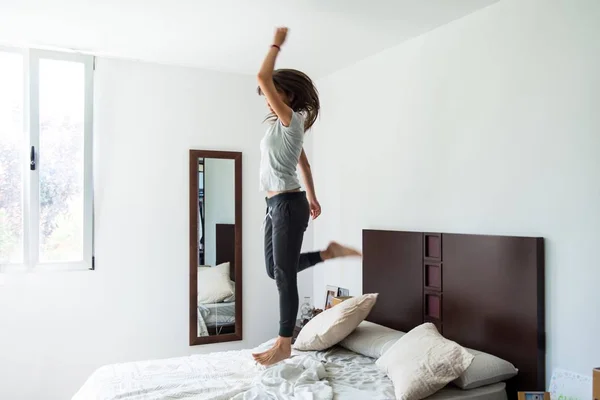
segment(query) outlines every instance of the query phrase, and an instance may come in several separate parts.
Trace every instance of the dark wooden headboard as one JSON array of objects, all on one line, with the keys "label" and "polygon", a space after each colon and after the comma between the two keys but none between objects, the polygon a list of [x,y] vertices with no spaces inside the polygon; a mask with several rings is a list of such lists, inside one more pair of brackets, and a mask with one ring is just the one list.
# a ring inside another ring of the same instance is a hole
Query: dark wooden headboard
[{"label": "dark wooden headboard", "polygon": [[235,224],[216,224],[216,265],[218,265],[226,262],[230,262],[230,279],[235,282]]},{"label": "dark wooden headboard", "polygon": [[405,332],[425,322],[433,322],[444,336],[466,347],[490,353],[513,363],[519,370],[519,374],[507,383],[508,398],[516,398],[516,390],[545,390],[545,321],[544,238],[474,235],[439,233],[364,230],[363,235],[363,293],[379,293],[378,300],[367,320]]}]

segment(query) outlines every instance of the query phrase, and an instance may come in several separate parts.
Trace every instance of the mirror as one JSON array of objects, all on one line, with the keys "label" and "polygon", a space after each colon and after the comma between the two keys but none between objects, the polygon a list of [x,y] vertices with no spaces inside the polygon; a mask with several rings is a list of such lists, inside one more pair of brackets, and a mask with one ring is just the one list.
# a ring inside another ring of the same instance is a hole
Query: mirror
[{"label": "mirror", "polygon": [[242,340],[242,256],[241,223],[241,153],[198,150],[190,150],[190,345],[194,345],[238,340]]}]

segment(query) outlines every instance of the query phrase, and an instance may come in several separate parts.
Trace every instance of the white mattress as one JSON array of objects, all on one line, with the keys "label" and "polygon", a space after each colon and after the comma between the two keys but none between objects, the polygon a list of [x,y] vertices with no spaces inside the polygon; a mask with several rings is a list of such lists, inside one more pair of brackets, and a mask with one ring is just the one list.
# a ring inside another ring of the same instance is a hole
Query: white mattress
[{"label": "white mattress", "polygon": [[[260,367],[253,361],[250,350],[222,352],[186,357],[111,365],[100,368],[90,376],[72,400],[164,400],[168,399],[209,400],[232,399],[237,400],[275,398],[282,400],[307,399],[324,400],[391,400],[395,398],[392,382],[375,366],[374,360],[341,348],[335,348],[325,352],[294,352],[292,358],[269,368]],[[503,383],[473,390],[445,389],[428,398],[432,400],[507,400]],[[258,351],[269,348],[274,341],[269,341],[253,351]]]}]

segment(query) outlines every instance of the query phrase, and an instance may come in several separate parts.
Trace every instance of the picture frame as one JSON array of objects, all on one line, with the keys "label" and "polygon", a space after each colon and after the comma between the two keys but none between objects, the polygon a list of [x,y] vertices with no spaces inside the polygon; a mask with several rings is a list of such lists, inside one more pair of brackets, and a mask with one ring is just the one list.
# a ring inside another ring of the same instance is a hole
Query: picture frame
[{"label": "picture frame", "polygon": [[530,391],[526,392],[518,392],[518,400],[550,400],[550,392],[534,391],[528,392]]},{"label": "picture frame", "polygon": [[337,297],[348,297],[350,296],[349,291],[349,289],[345,289],[345,288],[338,287]]},{"label": "picture frame", "polygon": [[326,310],[332,307],[333,307],[333,300],[338,294],[338,290],[340,289],[336,286],[332,286],[328,285],[326,287],[326,291],[325,304],[324,309]]}]

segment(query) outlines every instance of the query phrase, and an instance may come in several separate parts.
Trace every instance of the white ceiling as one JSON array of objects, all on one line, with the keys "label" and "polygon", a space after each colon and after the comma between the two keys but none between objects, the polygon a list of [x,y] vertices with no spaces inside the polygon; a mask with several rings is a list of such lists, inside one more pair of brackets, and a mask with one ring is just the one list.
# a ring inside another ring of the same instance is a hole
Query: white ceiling
[{"label": "white ceiling", "polygon": [[271,40],[273,29],[276,25],[287,25],[290,29],[289,41],[277,65],[301,69],[315,77],[326,75],[375,53],[482,8],[499,0],[359,0],[73,0],[0,0],[0,43],[16,45],[67,48],[108,56],[253,74],[257,71]]}]

